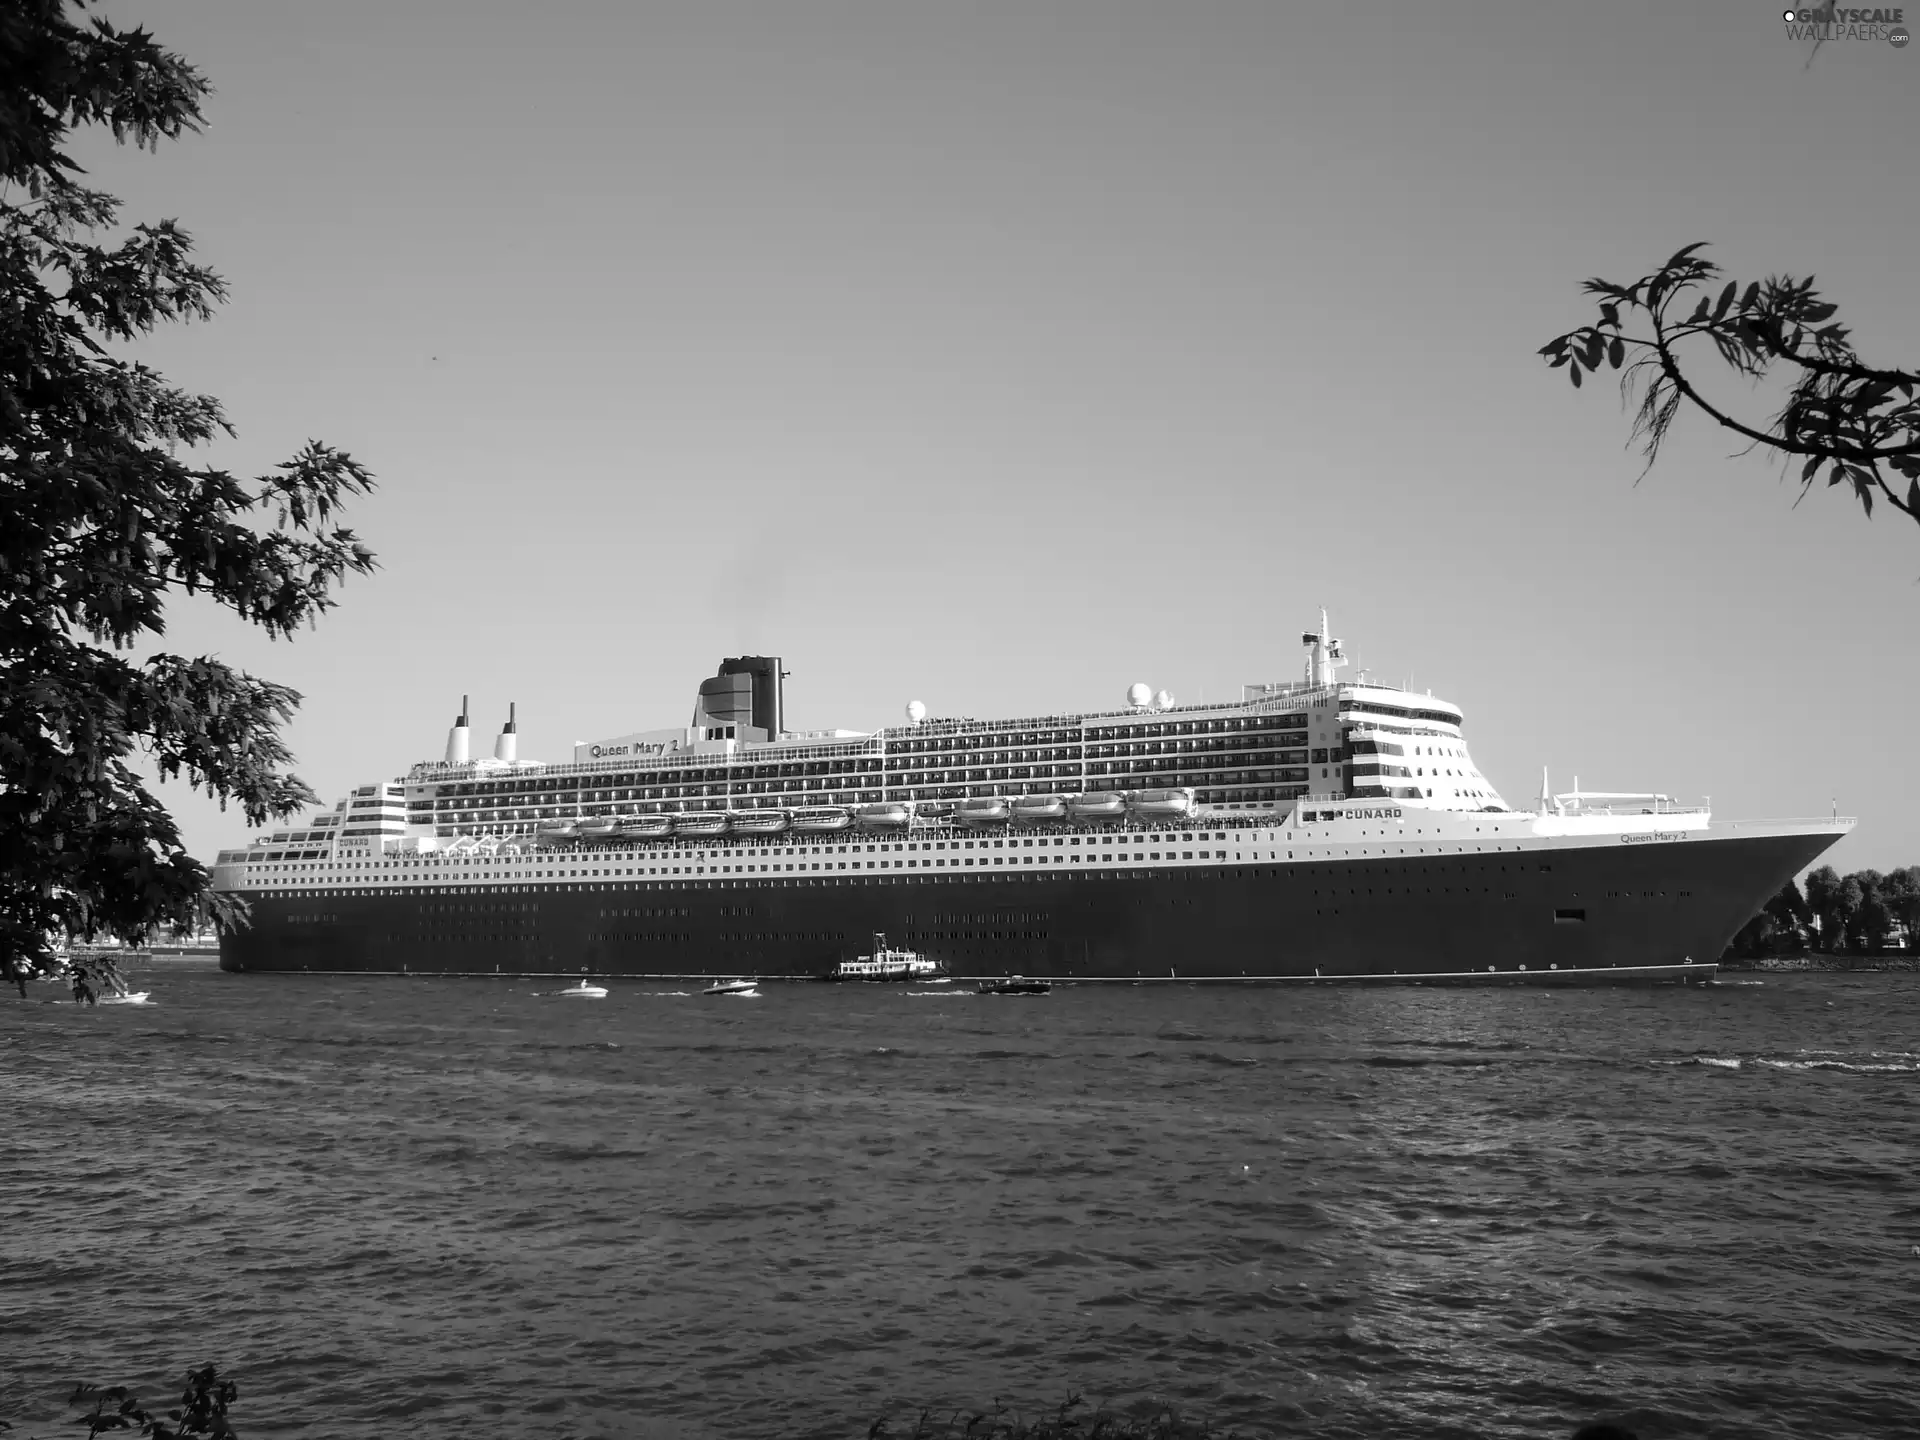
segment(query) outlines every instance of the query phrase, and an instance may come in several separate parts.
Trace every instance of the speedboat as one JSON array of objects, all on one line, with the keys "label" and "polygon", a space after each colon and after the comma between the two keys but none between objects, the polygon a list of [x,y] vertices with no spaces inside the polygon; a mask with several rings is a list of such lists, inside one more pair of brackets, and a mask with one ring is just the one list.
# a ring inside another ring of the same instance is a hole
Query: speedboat
[{"label": "speedboat", "polygon": [[746,995],[756,993],[756,980],[741,978],[720,981],[704,989],[702,993],[706,995]]},{"label": "speedboat", "polygon": [[583,977],[576,985],[561,990],[556,994],[565,998],[604,999],[609,993],[606,987],[591,983]]},{"label": "speedboat", "polygon": [[1051,981],[1018,976],[1010,976],[1000,980],[983,980],[977,985],[976,993],[983,996],[1011,995],[1016,996],[1050,994]]}]

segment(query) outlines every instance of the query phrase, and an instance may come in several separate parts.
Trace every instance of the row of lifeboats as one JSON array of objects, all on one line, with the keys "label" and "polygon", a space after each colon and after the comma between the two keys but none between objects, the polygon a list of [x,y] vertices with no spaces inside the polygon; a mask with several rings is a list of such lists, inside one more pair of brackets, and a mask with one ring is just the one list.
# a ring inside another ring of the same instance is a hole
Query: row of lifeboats
[{"label": "row of lifeboats", "polygon": [[833,833],[848,830],[905,830],[916,824],[955,824],[985,828],[1017,824],[1165,823],[1186,817],[1195,810],[1195,793],[1190,787],[1125,792],[1111,791],[1068,796],[975,797],[954,802],[885,801],[859,805],[618,815],[545,822],[536,827],[536,840],[549,844],[678,838],[708,839],[725,835],[750,836]]}]

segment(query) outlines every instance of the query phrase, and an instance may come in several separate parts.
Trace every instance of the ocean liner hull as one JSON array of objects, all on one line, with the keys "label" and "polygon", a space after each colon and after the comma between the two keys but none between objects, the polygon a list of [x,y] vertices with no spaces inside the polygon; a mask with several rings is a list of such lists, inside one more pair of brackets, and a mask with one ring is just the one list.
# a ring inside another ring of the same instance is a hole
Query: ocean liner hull
[{"label": "ocean liner hull", "polygon": [[395,974],[818,978],[882,930],[944,963],[955,978],[1021,974],[1067,981],[1459,979],[1512,984],[1675,977],[1712,962],[1760,904],[1846,832],[1846,823],[1800,822],[1773,826],[1717,826],[1690,834],[1558,836],[1472,848],[1366,843],[1270,851],[1268,861],[932,874],[896,872],[649,880],[578,879],[540,884],[441,883],[252,894],[250,926],[222,938],[221,965],[229,971]]}]

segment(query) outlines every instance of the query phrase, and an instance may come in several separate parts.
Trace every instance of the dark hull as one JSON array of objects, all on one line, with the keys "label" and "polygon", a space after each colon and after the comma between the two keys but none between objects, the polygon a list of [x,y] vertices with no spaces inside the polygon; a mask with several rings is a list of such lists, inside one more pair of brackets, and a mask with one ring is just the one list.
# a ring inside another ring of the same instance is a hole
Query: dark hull
[{"label": "dark hull", "polygon": [[1025,975],[1060,980],[1456,979],[1550,981],[1644,977],[1629,972],[1717,960],[1731,936],[1781,884],[1835,841],[1837,832],[1821,831],[1716,837],[1674,843],[1559,845],[1472,854],[1372,856],[1267,866],[971,875],[903,875],[486,887],[422,887],[378,893],[322,892],[253,895],[253,926],[222,941],[222,967],[230,971],[419,974],[591,974],[600,976],[818,978],[883,931],[944,962],[954,979]]}]

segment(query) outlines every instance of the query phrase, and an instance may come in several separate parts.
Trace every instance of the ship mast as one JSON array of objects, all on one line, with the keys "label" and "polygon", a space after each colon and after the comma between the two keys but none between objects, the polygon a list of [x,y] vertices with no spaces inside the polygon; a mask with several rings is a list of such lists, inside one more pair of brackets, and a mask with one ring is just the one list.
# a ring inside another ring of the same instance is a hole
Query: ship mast
[{"label": "ship mast", "polygon": [[1327,609],[1320,610],[1321,622],[1319,632],[1303,632],[1302,642],[1309,650],[1304,678],[1308,684],[1317,688],[1325,688],[1334,684],[1334,670],[1349,663],[1343,649],[1343,642],[1330,636]]}]

